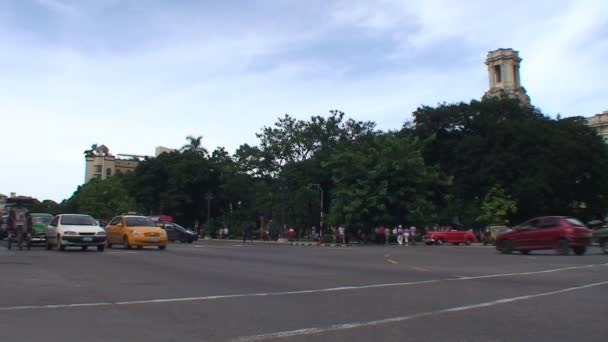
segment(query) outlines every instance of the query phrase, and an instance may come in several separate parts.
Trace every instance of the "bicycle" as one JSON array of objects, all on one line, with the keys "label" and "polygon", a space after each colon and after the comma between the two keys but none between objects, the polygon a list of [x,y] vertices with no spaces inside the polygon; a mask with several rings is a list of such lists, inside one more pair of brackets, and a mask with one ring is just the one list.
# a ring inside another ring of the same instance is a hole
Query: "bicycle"
[{"label": "bicycle", "polygon": [[7,240],[7,244],[8,250],[12,250],[12,243],[16,243],[20,251],[23,250],[23,243],[26,242],[26,249],[29,250],[31,249],[31,235],[23,226],[19,226],[14,229],[10,231]]}]

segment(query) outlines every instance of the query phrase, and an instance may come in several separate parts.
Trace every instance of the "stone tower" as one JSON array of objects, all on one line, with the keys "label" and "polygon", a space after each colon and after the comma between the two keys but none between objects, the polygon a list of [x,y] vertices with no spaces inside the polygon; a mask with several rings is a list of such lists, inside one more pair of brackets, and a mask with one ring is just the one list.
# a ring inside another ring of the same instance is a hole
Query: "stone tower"
[{"label": "stone tower", "polygon": [[490,88],[482,98],[485,99],[495,97],[506,97],[519,99],[525,105],[530,105],[530,99],[525,90],[521,85],[520,76],[520,65],[521,59],[518,52],[512,49],[502,49],[502,48],[488,53],[485,63],[488,67],[489,82]]}]

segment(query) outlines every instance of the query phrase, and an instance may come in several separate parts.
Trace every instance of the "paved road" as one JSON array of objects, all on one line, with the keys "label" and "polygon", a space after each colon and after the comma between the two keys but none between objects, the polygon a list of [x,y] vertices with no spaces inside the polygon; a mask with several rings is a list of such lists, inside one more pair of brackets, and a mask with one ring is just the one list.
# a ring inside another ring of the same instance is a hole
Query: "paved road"
[{"label": "paved road", "polygon": [[527,256],[497,254],[492,248],[480,246],[350,247],[322,247],[201,241],[194,244],[172,244],[166,251],[109,249],[104,252],[74,250],[62,252],[37,249],[27,252],[8,251],[0,245],[0,341],[348,341],[599,341],[608,337],[608,257],[594,247],[586,256],[557,256],[550,252]]}]

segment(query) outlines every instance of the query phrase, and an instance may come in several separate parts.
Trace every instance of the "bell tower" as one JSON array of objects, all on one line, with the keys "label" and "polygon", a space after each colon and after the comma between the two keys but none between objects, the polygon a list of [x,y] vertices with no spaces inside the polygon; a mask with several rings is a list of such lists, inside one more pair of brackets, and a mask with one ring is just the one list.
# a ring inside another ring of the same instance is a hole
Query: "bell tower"
[{"label": "bell tower", "polygon": [[520,65],[521,59],[518,52],[510,48],[506,49],[501,49],[488,52],[485,63],[488,67],[489,83],[490,88],[485,94],[483,99],[506,96],[506,97],[519,99],[525,105],[530,105],[530,99],[525,90],[521,85],[520,74]]}]

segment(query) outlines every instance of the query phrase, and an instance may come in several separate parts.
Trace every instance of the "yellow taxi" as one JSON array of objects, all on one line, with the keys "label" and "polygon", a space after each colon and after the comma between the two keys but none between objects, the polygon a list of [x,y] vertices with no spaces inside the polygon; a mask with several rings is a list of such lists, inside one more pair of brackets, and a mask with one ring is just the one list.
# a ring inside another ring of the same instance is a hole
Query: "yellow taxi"
[{"label": "yellow taxi", "polygon": [[109,224],[105,227],[107,239],[106,238],[107,247],[112,248],[113,244],[122,245],[127,249],[134,247],[141,249],[145,246],[155,246],[162,250],[166,248],[167,242],[167,236],[165,231],[159,227],[148,217],[135,215],[121,215],[112,219]]}]

